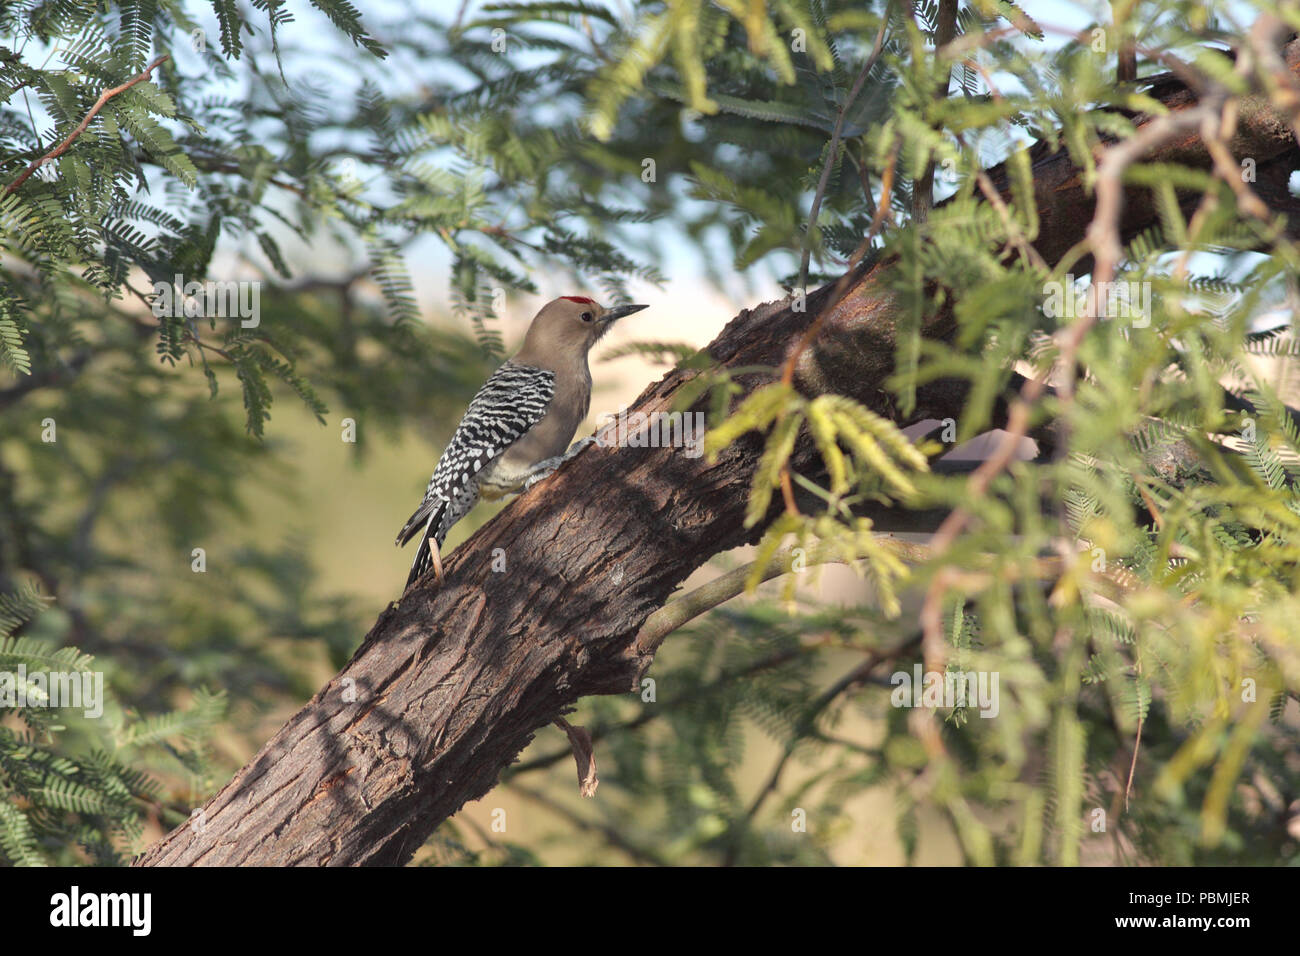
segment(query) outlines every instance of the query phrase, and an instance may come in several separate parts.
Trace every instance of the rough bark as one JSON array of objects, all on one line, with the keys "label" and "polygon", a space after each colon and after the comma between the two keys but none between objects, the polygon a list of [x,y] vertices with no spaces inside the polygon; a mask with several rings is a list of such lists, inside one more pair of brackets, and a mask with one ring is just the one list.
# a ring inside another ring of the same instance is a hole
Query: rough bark
[{"label": "rough bark", "polygon": [[[757,538],[741,521],[762,440],[752,434],[724,451],[715,464],[668,448],[589,448],[550,479],[524,495],[446,559],[446,581],[440,589],[427,578],[381,614],[348,665],[310,700],[204,808],[201,820],[174,830],[138,858],[137,865],[311,865],[400,864],[408,860],[440,822],[488,791],[535,734],[585,695],[627,693],[652,662],[636,637],[642,624],[692,572],[713,556]],[[854,278],[845,297],[829,311],[816,342],[799,365],[801,388],[846,393],[881,414],[899,419],[885,382],[892,371],[898,301],[890,289],[892,263],[883,261]],[[829,286],[810,295],[804,313],[771,303],[736,316],[707,351],[718,365],[777,367],[831,298]],[[1042,232],[1035,245],[1050,263],[1082,239],[1093,209],[1080,172],[1064,151],[1037,149],[1032,160]],[[1246,109],[1232,151],[1257,159],[1261,183],[1284,183],[1299,154],[1287,123],[1264,109]],[[913,419],[958,417],[966,389],[957,382],[940,382],[922,389]],[[677,369],[646,390],[635,406],[639,412],[670,411],[676,393],[699,372]],[[1129,195],[1123,229],[1129,237],[1156,221],[1146,195]],[[1173,145],[1161,159],[1209,167],[1205,151],[1194,138]],[[1173,110],[1194,101],[1179,84],[1161,80],[1152,91]],[[954,325],[946,306],[925,320],[925,335],[946,336]],[[801,442],[792,465],[816,473],[815,455]],[[740,378],[747,390],[771,378],[765,372]],[[1289,194],[1275,196],[1277,210],[1295,205]],[[1287,62],[1295,72],[1300,48],[1290,45]],[[493,572],[494,554],[505,554],[506,571]],[[1006,181],[997,168],[989,172],[1000,186]]]}]

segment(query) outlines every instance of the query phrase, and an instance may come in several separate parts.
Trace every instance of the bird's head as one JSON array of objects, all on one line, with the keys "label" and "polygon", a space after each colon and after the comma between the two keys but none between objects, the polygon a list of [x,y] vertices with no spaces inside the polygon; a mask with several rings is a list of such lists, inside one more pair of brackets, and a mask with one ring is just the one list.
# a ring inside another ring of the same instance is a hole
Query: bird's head
[{"label": "bird's head", "polygon": [[549,365],[565,358],[585,358],[590,349],[612,326],[616,320],[646,308],[644,304],[631,304],[606,308],[590,298],[579,296],[563,296],[546,304],[533,319],[516,360],[529,364]]}]

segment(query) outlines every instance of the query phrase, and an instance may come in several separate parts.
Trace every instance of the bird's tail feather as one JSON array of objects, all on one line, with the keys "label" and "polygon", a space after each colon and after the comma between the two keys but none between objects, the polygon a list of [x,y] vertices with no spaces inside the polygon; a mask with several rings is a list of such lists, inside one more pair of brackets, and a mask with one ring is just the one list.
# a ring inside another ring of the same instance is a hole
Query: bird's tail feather
[{"label": "bird's tail feather", "polygon": [[408,588],[418,578],[430,569],[433,562],[429,549],[429,544],[431,539],[441,544],[436,536],[448,503],[445,499],[434,497],[425,500],[412,516],[408,520],[399,533],[396,542],[398,546],[404,546],[414,537],[422,531],[406,584]]},{"label": "bird's tail feather", "polygon": [[409,588],[414,582],[431,568],[433,563],[429,548],[431,539],[434,539],[435,525],[435,518],[431,516],[420,539],[419,546],[415,554],[406,583],[405,588]]},{"label": "bird's tail feather", "polygon": [[417,534],[440,522],[448,503],[444,498],[430,497],[425,499],[413,514],[408,519],[399,532],[395,542],[397,546],[404,546]]}]

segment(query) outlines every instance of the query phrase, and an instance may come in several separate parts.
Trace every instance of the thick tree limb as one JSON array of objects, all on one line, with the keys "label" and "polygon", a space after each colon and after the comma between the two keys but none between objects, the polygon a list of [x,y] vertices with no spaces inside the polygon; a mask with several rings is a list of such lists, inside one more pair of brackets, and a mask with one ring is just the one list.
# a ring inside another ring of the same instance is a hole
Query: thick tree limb
[{"label": "thick tree limb", "polygon": [[[753,433],[722,452],[715,464],[670,448],[589,448],[512,505],[448,557],[442,590],[425,580],[382,614],[352,659],[204,808],[204,825],[179,827],[141,856],[138,865],[309,865],[398,864],[410,859],[437,824],[489,790],[534,735],[584,695],[628,692],[653,657],[635,642],[641,628],[689,574],[715,554],[755,540],[760,529],[744,529],[744,504],[763,441]],[[737,377],[747,390],[770,380],[813,321],[821,321],[820,334],[797,362],[801,388],[843,393],[900,422],[959,417],[967,389],[959,382],[938,382],[919,389],[916,413],[901,420],[885,382],[893,370],[895,321],[901,310],[890,284],[890,262],[854,274],[848,294],[829,308],[830,286],[810,294],[802,313],[775,302],[739,314],[707,350],[717,364],[732,368],[761,366],[774,371]],[[1037,150],[1033,159],[1041,230],[1034,247],[1050,263],[1080,242],[1094,207],[1067,155]],[[1288,121],[1262,109],[1243,109],[1230,150],[1265,165],[1295,163],[1298,154]],[[643,393],[635,410],[669,412],[677,392],[700,372],[678,368]],[[1213,162],[1195,130],[1158,150],[1153,158],[1210,168]],[[1156,221],[1150,200],[1136,192],[1126,196],[1120,232],[1127,237]],[[1166,83],[1154,91],[1172,110],[1186,109],[1196,101],[1178,84]],[[924,320],[925,335],[946,337],[955,326],[949,306]],[[800,442],[790,465],[812,475],[819,470],[811,443]],[[506,572],[493,574],[493,552],[499,548],[506,556]],[[1294,73],[1299,58],[1292,43],[1286,61]],[[989,178],[1003,190],[1006,176],[995,168]]]}]

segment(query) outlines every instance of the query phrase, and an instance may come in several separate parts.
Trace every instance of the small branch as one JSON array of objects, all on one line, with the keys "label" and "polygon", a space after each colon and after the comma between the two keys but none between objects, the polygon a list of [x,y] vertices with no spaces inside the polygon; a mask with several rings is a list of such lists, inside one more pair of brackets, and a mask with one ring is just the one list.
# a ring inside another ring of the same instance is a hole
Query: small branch
[{"label": "small branch", "polygon": [[[856,275],[858,267],[888,215],[895,171],[902,140],[896,134],[881,182],[881,196],[867,234],[853,254],[845,272],[836,283],[829,299],[800,338],[784,362],[781,380],[784,385],[792,385],[799,358],[815,339],[824,320],[846,293],[852,278]],[[800,513],[794,500],[788,461],[782,465],[780,475],[782,492],[787,513],[796,516]]]},{"label": "small branch", "polygon": [[828,301],[819,311],[818,315],[805,331],[784,363],[781,382],[792,385],[797,362],[800,356],[816,337],[825,318],[845,294],[861,260],[865,255],[887,216],[901,142],[900,138],[896,136],[881,182],[881,198],[866,237],[855,252],[845,273],[837,282]]},{"label": "small branch", "polygon": [[1117,57],[1117,80],[1119,84],[1134,83],[1137,78],[1137,46],[1136,41],[1127,25],[1132,6],[1130,0],[1112,0],[1112,15],[1115,34],[1119,39],[1119,47]]},{"label": "small branch", "polygon": [[[1139,695],[1138,703],[1139,709],[1133,753],[1124,792],[1124,803],[1126,813],[1129,808],[1129,801],[1139,753],[1143,726],[1143,720],[1141,712],[1141,700]],[[1139,677],[1141,676],[1141,666],[1139,657],[1137,669]],[[1140,696],[1140,686],[1137,692]]]},{"label": "small branch", "polygon": [[[815,643],[808,643],[795,647],[787,647],[751,664],[721,674],[708,684],[659,703],[653,708],[647,708],[634,718],[618,723],[598,726],[590,732],[593,743],[611,735],[635,730],[687,703],[696,703],[704,696],[733,682],[782,665],[800,656],[831,645],[828,640],[823,639]],[[571,748],[555,751],[514,765],[507,770],[503,779],[508,780],[522,774],[551,767],[572,754]]]},{"label": "small branch", "polygon": [[[1044,272],[1050,272],[1050,268],[1042,257],[1029,241],[1009,210],[986,171],[979,169],[976,173],[976,180],[982,194],[998,214],[1008,234],[1009,242],[1018,249],[1031,266]],[[963,150],[967,148],[963,139],[959,135],[957,139]]]},{"label": "small branch", "polygon": [[888,22],[887,16],[881,23],[871,53],[861,69],[845,101],[838,111],[834,125],[828,153],[811,207],[802,255],[797,288],[805,288],[810,260],[812,235],[819,217],[821,206],[839,148],[845,116],[854,102],[883,49]]},{"label": "small branch", "polygon": [[[931,157],[920,180],[913,183],[912,212],[913,219],[919,223],[926,221],[933,199],[935,164],[933,157]],[[958,0],[940,0],[937,16],[935,39],[936,59],[941,59],[937,54],[946,47],[955,39],[958,13]],[[946,100],[950,94],[952,66],[948,66],[945,76],[935,91],[936,100]]]},{"label": "small branch", "polygon": [[[210,159],[190,157],[197,169],[210,172],[243,176],[244,172],[237,163]],[[294,183],[278,179],[273,176],[266,179],[268,184],[292,193],[302,198],[307,198],[308,194],[306,189]],[[339,198],[348,199],[341,194],[336,194]],[[141,161],[151,161],[146,157]]]},{"label": "small branch", "polygon": [[502,786],[542,806],[582,830],[599,834],[607,843],[623,852],[638,863],[657,866],[667,866],[670,862],[650,849],[638,846],[630,841],[615,827],[593,822],[551,798],[543,792],[514,781],[509,781]]},{"label": "small branch", "polygon": [[[649,616],[635,639],[635,646],[639,654],[652,655],[667,636],[695,618],[743,593],[757,562],[752,562],[732,570],[667,604]],[[794,549],[788,548],[779,551],[770,558],[759,578],[760,584],[791,571]],[[928,556],[928,547],[892,538],[880,538],[880,542],[897,551],[902,559],[918,563]],[[819,546],[810,550],[806,557],[806,567],[848,562],[842,553],[827,546]]]},{"label": "small branch", "polygon": [[[875,651],[836,682],[809,705],[765,783],[747,809],[744,820],[745,824],[752,822],[768,798],[776,792],[785,770],[798,744],[815,730],[815,722],[822,713],[841,696],[866,682],[880,663],[896,659],[921,642],[918,635],[890,651]],[[728,864],[734,861],[734,843],[727,857]]]},{"label": "small branch", "polygon": [[102,92],[90,110],[74,130],[59,145],[31,163],[4,191],[3,195],[7,196],[19,188],[35,171],[48,162],[64,154],[111,98],[150,78],[153,70],[171,57],[165,54],[146,67],[144,71],[120,85]]}]

